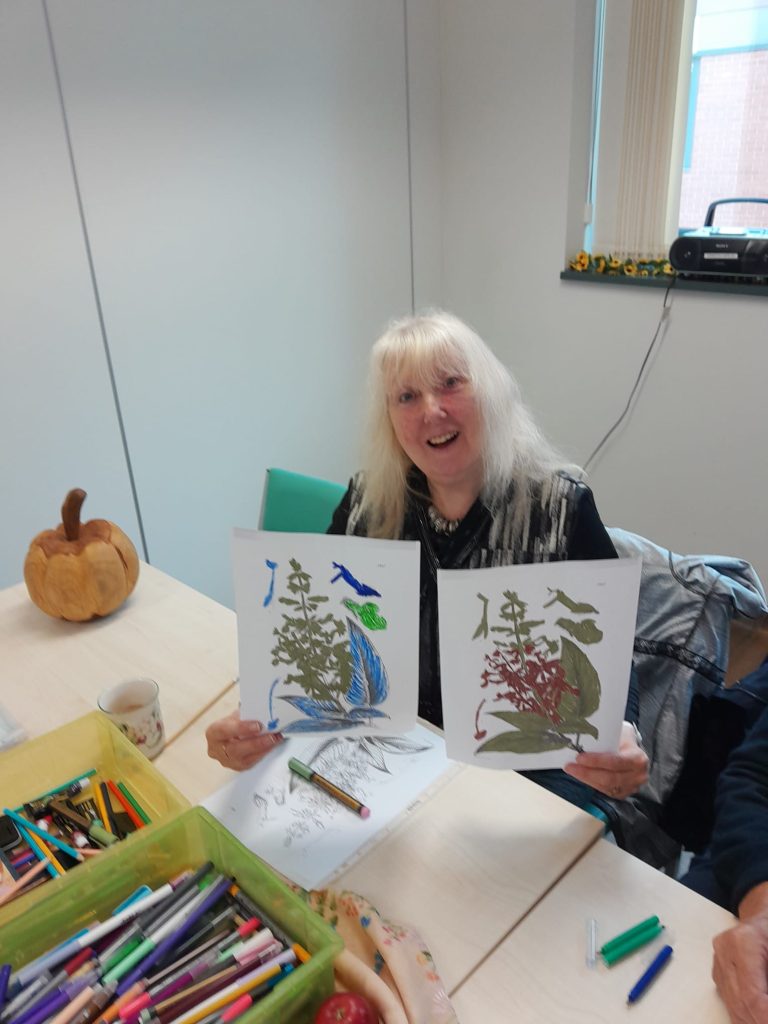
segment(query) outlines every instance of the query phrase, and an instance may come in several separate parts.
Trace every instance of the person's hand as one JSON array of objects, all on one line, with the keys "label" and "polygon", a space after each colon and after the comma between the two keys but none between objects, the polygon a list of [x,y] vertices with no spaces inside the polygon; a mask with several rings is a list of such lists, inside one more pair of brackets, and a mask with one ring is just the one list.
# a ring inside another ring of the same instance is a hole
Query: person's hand
[{"label": "person's hand", "polygon": [[751,891],[740,904],[739,911],[740,922],[734,927],[716,936],[713,941],[714,953],[712,977],[727,1008],[733,1024],[760,1024],[768,1020],[768,883],[763,883]]},{"label": "person's hand", "polygon": [[238,710],[229,715],[212,723],[206,730],[206,737],[209,757],[219,761],[224,767],[239,771],[248,769],[259,761],[284,738],[278,733],[265,733],[261,723],[257,721],[242,721]]},{"label": "person's hand", "polygon": [[614,753],[586,752],[578,754],[574,761],[564,766],[563,771],[589,786],[607,795],[617,799],[624,799],[634,793],[647,781],[649,760],[646,754],[638,744],[633,727],[630,723],[623,722],[618,752]]}]

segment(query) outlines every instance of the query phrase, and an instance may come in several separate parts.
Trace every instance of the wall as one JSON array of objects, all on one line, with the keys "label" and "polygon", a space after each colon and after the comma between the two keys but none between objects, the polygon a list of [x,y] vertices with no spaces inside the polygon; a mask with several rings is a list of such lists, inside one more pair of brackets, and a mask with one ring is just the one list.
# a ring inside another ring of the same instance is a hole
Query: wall
[{"label": "wall", "polygon": [[[229,539],[231,526],[257,524],[265,468],[273,464],[343,481],[356,466],[364,367],[370,343],[390,317],[411,308],[412,290],[404,5],[376,0],[220,0],[139,0],[130,4],[101,4],[86,0],[49,0],[50,22],[98,292],[150,559],[155,565],[221,600],[231,602]],[[5,98],[4,117],[19,144],[52,151],[42,184],[29,169],[37,164],[22,151],[16,177],[4,183],[3,197],[21,218],[3,242],[6,262],[13,263],[17,235],[43,256],[42,266],[19,268],[7,298],[15,334],[22,336],[40,319],[46,348],[55,349],[60,316],[47,306],[35,311],[27,300],[33,281],[42,296],[60,296],[72,318],[88,321],[90,338],[77,336],[78,351],[100,345],[94,293],[90,294],[72,181],[63,153],[63,131],[40,5],[2,0],[10,55],[39,50],[34,66],[25,59]],[[139,541],[127,498],[113,496],[99,450],[110,450],[123,491],[128,468],[117,444],[104,355],[87,378],[59,350],[44,378],[33,369],[40,353],[12,350],[3,379],[10,396],[25,394],[29,417],[40,436],[3,449],[2,477],[20,497],[13,511],[13,533],[0,554],[3,585],[19,579],[17,555],[37,528],[56,522],[57,507],[49,495],[24,492],[39,450],[56,443],[80,453],[61,465],[54,482],[57,493],[64,477],[92,491],[93,510],[118,521]],[[88,403],[89,419],[62,435],[58,405]],[[55,212],[31,216],[42,193],[50,206],[49,188],[58,199]],[[0,409],[0,430],[9,437],[20,417]],[[69,236],[52,242],[49,222],[67,224]],[[27,98],[44,95],[44,116]],[[69,287],[76,273],[80,290]]]},{"label": "wall", "polygon": [[[477,0],[470,5],[458,0],[447,0],[441,5],[443,294],[445,305],[472,322],[519,375],[526,397],[547,431],[575,461],[583,461],[621,413],[660,317],[663,292],[560,281],[568,222],[567,196],[574,191],[570,151],[583,149],[583,127],[577,115],[585,103],[573,94],[589,86],[582,69],[591,59],[589,33],[584,31],[585,7],[581,0]],[[768,493],[763,454],[766,447],[765,382],[768,377],[765,299],[674,292],[668,329],[631,418],[594,468],[591,480],[604,521],[645,535],[678,551],[734,554],[750,560],[768,582],[768,553],[764,523]]]},{"label": "wall", "polygon": [[[662,292],[561,282],[558,275],[576,234],[568,210],[582,193],[591,38],[582,0],[408,0],[405,14],[401,0],[297,0],[100,4],[84,0],[50,0],[51,21],[94,267],[91,277],[41,6],[28,0],[0,0],[0,128],[7,143],[0,171],[2,298],[0,305],[0,476],[4,509],[0,534],[0,586],[17,581],[29,537],[54,522],[66,489],[77,484],[91,492],[85,512],[114,519],[140,539],[95,298],[99,294],[151,561],[220,600],[231,601],[228,530],[257,522],[264,468],[273,463],[342,480],[355,465],[363,400],[359,386],[370,341],[388,318],[416,305],[442,304],[473,322],[515,370],[544,427],[575,461],[583,461],[621,411],[660,316]],[[631,419],[594,468],[592,481],[604,519],[685,551],[708,550],[745,556],[768,578],[763,524],[768,485],[764,472],[765,301],[731,296],[673,293],[668,330]]]}]

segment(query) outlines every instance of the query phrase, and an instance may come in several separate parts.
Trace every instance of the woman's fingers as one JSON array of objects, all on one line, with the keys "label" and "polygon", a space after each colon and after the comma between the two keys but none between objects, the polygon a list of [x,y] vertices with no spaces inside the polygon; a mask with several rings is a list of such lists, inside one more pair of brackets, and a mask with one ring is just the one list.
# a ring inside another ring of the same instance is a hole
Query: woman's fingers
[{"label": "woman's fingers", "polygon": [[235,770],[244,770],[255,764],[279,743],[283,739],[280,734],[265,732],[261,723],[257,721],[244,721],[240,719],[239,712],[235,711],[229,715],[212,723],[206,731],[206,737],[209,756],[218,761],[225,767]]},{"label": "woman's fingers", "polygon": [[618,753],[603,753],[595,752],[579,754],[574,761],[564,767],[565,772],[580,781],[605,794],[618,799],[624,799],[638,790],[648,779],[648,757],[638,744],[633,729],[629,724],[624,722]]}]

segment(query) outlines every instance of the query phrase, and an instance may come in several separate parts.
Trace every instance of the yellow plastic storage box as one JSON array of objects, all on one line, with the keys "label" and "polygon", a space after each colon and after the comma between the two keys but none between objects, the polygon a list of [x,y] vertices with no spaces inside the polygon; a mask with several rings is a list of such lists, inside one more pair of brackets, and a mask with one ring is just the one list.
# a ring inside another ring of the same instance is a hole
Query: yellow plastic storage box
[{"label": "yellow plastic storage box", "polygon": [[56,887],[48,886],[50,896],[31,912],[0,928],[0,962],[10,962],[16,969],[71,936],[95,919],[104,920],[117,905],[143,883],[155,888],[186,868],[196,868],[210,859],[218,871],[233,877],[244,892],[294,941],[299,943],[312,955],[309,961],[300,965],[242,1017],[242,1024],[310,1024],[321,1001],[333,992],[333,960],[343,946],[341,938],[265,865],[205,810],[197,806],[188,810],[171,822],[137,833],[130,842],[118,843],[111,853],[91,860],[65,876]]},{"label": "yellow plastic storage box", "polygon": [[[110,858],[117,849],[150,829],[189,808],[189,802],[151,763],[103,713],[94,711],[68,724],[0,753],[0,807],[16,808],[66,782],[81,777],[89,770],[96,769],[96,778],[124,782],[150,819],[151,825],[130,835],[100,856]],[[60,878],[35,887],[0,908],[0,928],[52,893],[67,878]],[[72,868],[66,875],[75,875],[83,869],[82,864]]]}]

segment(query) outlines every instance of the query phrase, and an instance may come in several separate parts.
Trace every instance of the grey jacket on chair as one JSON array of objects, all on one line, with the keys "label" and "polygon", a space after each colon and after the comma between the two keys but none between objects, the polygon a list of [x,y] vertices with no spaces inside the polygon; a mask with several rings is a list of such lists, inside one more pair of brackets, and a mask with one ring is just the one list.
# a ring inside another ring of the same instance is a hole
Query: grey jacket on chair
[{"label": "grey jacket on chair", "polygon": [[679,851],[678,844],[654,824],[679,775],[684,759],[691,697],[696,693],[708,695],[722,687],[728,658],[730,624],[733,618],[753,619],[768,614],[765,592],[751,564],[736,558],[709,555],[683,556],[664,549],[643,537],[612,527],[608,531],[620,557],[642,557],[643,562],[636,632],[634,663],[638,677],[640,710],[639,726],[650,761],[650,779],[637,796],[623,801],[611,801],[613,812],[618,816],[626,849],[659,868],[673,861]]}]

